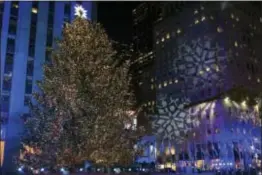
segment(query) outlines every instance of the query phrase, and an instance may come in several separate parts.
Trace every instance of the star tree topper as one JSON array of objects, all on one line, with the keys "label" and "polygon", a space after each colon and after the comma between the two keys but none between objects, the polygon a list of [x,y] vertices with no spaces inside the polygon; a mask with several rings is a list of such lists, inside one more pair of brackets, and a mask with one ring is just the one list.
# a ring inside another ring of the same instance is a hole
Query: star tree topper
[{"label": "star tree topper", "polygon": [[87,19],[87,10],[84,9],[82,5],[78,5],[78,3],[74,8],[75,12],[74,16],[75,15],[81,18]]}]

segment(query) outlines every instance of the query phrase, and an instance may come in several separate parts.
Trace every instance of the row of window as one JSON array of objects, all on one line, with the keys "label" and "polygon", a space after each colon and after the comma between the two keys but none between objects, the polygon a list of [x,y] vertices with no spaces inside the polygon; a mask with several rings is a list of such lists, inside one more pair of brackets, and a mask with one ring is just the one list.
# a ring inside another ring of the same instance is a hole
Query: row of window
[{"label": "row of window", "polygon": [[[9,36],[7,41],[6,58],[4,70],[4,74],[2,92],[6,94],[1,94],[2,97],[1,102],[1,112],[5,112],[8,113],[9,111],[10,96],[10,92],[12,87],[12,78],[14,61],[15,47],[15,38]],[[9,35],[12,34],[10,35],[16,34],[16,26],[18,18],[18,14],[19,10],[18,6],[18,2],[14,1],[11,4],[11,11],[9,27],[8,31],[10,32]]]},{"label": "row of window", "polygon": [[50,62],[51,60],[50,55],[51,57],[51,53],[50,49],[52,48],[53,42],[53,30],[54,20],[54,16],[55,2],[51,1],[49,3],[48,20],[47,34],[46,45],[46,50],[45,54],[46,58],[46,62]]},{"label": "row of window", "polygon": [[[181,33],[181,29],[179,27],[176,32],[174,30],[170,36],[170,34],[170,33],[163,34],[166,36],[164,36],[160,39],[158,39],[156,40],[156,44],[158,44],[162,42],[166,42],[165,41],[170,39],[172,35],[174,38],[176,34],[180,34]],[[205,21],[208,17],[204,16],[200,16],[202,17],[200,19],[196,19],[194,20],[194,24],[199,24],[201,22]],[[240,21],[239,17],[235,17],[232,13],[230,17],[238,22]],[[220,26],[217,27],[217,32],[220,33],[221,33],[225,30]],[[253,30],[255,31],[257,28],[255,25],[249,24],[249,27]],[[248,32],[251,37],[255,36],[254,35],[254,33],[250,32]],[[214,20],[214,17],[212,16],[209,17],[212,20]],[[159,32],[156,32],[156,36],[159,36]],[[194,13],[197,14],[198,12],[196,9]],[[235,28],[235,24],[233,24],[232,27]],[[189,26],[192,27],[192,25]],[[226,23],[227,25],[227,22]]]},{"label": "row of window", "polygon": [[150,107],[155,105],[157,103],[154,101],[149,101],[146,103],[142,105],[145,107]]},{"label": "row of window", "polygon": [[37,26],[38,10],[39,2],[35,1],[33,1],[32,4],[31,13],[30,32],[29,39],[28,56],[26,73],[25,88],[25,94],[26,94],[24,98],[24,105],[28,105],[27,104],[30,99],[30,96],[32,92],[32,88],[33,84],[32,83],[32,79],[34,72],[34,66],[35,50],[36,38]]},{"label": "row of window", "polygon": [[0,33],[1,35],[2,25],[3,17],[4,7],[4,3],[0,3]]},{"label": "row of window", "polygon": [[71,12],[71,2],[67,2],[64,7],[64,22],[70,23],[68,22],[70,22]]},{"label": "row of window", "polygon": [[[0,105],[1,112],[0,110],[1,114],[2,112],[5,112],[3,113],[8,112],[9,106],[9,95],[5,95],[1,94],[1,102],[0,100],[1,106]],[[0,3],[0,35],[1,37],[2,27],[3,17],[4,7],[4,3]],[[1,131],[1,139],[3,135],[4,136],[3,132],[2,134],[2,128]],[[1,115],[1,121],[2,119],[2,114]],[[5,64],[5,68],[6,70],[6,66]],[[1,40],[0,42],[1,44]]]}]

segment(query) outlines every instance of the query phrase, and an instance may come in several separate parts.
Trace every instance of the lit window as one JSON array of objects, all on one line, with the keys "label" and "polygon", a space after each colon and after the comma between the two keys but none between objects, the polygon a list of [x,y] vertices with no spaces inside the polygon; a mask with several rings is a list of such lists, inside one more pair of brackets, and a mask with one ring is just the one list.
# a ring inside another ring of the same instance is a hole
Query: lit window
[{"label": "lit window", "polygon": [[251,80],[251,76],[248,76],[248,80]]},{"label": "lit window", "polygon": [[198,14],[198,10],[196,10],[195,9],[194,14]]},{"label": "lit window", "polygon": [[169,39],[170,38],[170,34],[168,33],[167,32],[166,39]]},{"label": "lit window", "polygon": [[216,70],[218,73],[219,69],[219,68],[216,64]]},{"label": "lit window", "polygon": [[212,16],[210,16],[210,19],[213,20],[215,18]]},{"label": "lit window", "polygon": [[151,82],[154,82],[154,80],[155,79],[151,78]]},{"label": "lit window", "polygon": [[19,8],[18,4],[14,4],[13,7],[18,8]]},{"label": "lit window", "polygon": [[204,7],[202,5],[200,9],[203,10],[204,10]]},{"label": "lit window", "polygon": [[260,21],[262,24],[262,17],[260,17]]},{"label": "lit window", "polygon": [[159,83],[158,88],[161,89],[162,87],[161,83],[160,85]]},{"label": "lit window", "polygon": [[236,47],[238,47],[238,42],[236,40],[234,43],[235,48]]},{"label": "lit window", "polygon": [[167,86],[167,82],[165,80],[164,85],[165,86]]},{"label": "lit window", "polygon": [[157,39],[156,44],[159,44],[159,41]]},{"label": "lit window", "polygon": [[38,9],[36,8],[32,8],[32,13],[37,14],[38,13]]},{"label": "lit window", "polygon": [[152,105],[156,104],[155,103],[155,101],[152,101]]},{"label": "lit window", "polygon": [[177,34],[180,34],[181,32],[181,30],[179,29],[177,29]]},{"label": "lit window", "polygon": [[231,18],[234,19],[234,14],[231,14]]},{"label": "lit window", "polygon": [[210,71],[210,68],[208,67],[207,66],[206,71]]},{"label": "lit window", "polygon": [[160,40],[163,42],[165,41],[164,37]]},{"label": "lit window", "polygon": [[260,79],[258,77],[257,82],[260,83]]},{"label": "lit window", "polygon": [[200,72],[199,70],[199,74],[202,75],[203,73],[202,69]]},{"label": "lit window", "polygon": [[169,84],[172,84],[173,83],[172,80],[169,80]]},{"label": "lit window", "polygon": [[175,83],[178,83],[178,80],[176,78]]},{"label": "lit window", "polygon": [[222,33],[223,31],[224,30],[220,27],[217,27],[217,31],[218,33]]},{"label": "lit window", "polygon": [[151,89],[154,89],[154,85],[151,85]]},{"label": "lit window", "polygon": [[148,103],[148,106],[152,105],[151,104],[150,100]]},{"label": "lit window", "polygon": [[198,24],[199,22],[199,20],[197,18],[195,21],[195,24]]},{"label": "lit window", "polygon": [[202,16],[201,21],[204,21],[206,19],[205,16]]},{"label": "lit window", "polygon": [[141,82],[139,82],[139,86],[140,86],[144,83]]},{"label": "lit window", "polygon": [[239,20],[238,16],[236,19],[237,23]]}]

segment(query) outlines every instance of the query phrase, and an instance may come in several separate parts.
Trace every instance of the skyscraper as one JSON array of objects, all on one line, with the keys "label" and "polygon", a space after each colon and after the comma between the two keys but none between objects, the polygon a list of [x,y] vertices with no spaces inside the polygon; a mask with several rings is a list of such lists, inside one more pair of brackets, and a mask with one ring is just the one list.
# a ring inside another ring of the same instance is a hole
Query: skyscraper
[{"label": "skyscraper", "polygon": [[42,66],[45,62],[50,60],[50,48],[55,45],[54,39],[59,38],[60,36],[65,22],[69,22],[73,20],[75,16],[75,6],[82,6],[87,12],[87,19],[92,20],[96,19],[96,14],[95,3],[86,1],[87,2],[58,2],[52,1],[48,2],[38,1],[29,2],[7,1],[2,3],[0,7],[1,33],[1,141],[4,145],[1,150],[1,154],[4,154],[4,162],[3,167],[7,170],[12,170],[12,156],[18,153],[19,149],[19,134],[22,130],[23,124],[23,117],[28,111],[27,101],[31,99],[32,92],[37,90],[36,81],[41,80],[43,72],[42,70]]},{"label": "skyscraper", "polygon": [[[166,2],[161,5],[161,20],[154,22],[153,37],[154,66],[153,70],[155,78],[155,90],[156,108],[151,120],[153,133],[157,141],[149,146],[155,145],[155,155],[150,157],[163,167],[173,168],[186,166],[188,161],[193,162],[200,169],[204,167],[211,169],[239,166],[246,169],[253,162],[253,166],[258,166],[254,159],[261,163],[261,156],[260,151],[261,141],[257,138],[261,138],[261,121],[259,117],[258,103],[249,98],[253,92],[257,96],[261,90],[262,73],[260,69],[262,62],[260,58],[262,53],[260,48],[262,27],[261,8],[261,3],[235,2]],[[245,94],[235,90],[241,87],[249,92]]]},{"label": "skyscraper", "polygon": [[[259,94],[261,87],[262,72],[259,68],[262,64],[260,57],[262,53],[260,48],[262,37],[261,8],[260,3],[256,4],[244,2],[235,3],[217,2],[188,2],[178,11],[155,25],[154,36],[156,60],[156,99],[158,105],[156,115],[153,121],[153,130],[160,141],[170,140],[164,144],[167,148],[170,143],[176,148],[177,165],[182,166],[179,162],[188,161],[204,160],[203,164],[210,168],[226,168],[220,165],[231,164],[247,168],[249,160],[259,153],[261,142],[253,141],[261,137],[261,122],[259,118],[257,102],[251,100],[248,96],[253,92]],[[233,95],[240,86],[250,92],[245,95],[238,92],[237,95]],[[249,154],[250,145],[254,145],[253,152]],[[233,156],[222,155],[226,152],[232,152]],[[220,162],[214,163],[213,160],[219,158]],[[226,93],[229,97],[221,96]],[[241,154],[250,155],[245,157]]]}]

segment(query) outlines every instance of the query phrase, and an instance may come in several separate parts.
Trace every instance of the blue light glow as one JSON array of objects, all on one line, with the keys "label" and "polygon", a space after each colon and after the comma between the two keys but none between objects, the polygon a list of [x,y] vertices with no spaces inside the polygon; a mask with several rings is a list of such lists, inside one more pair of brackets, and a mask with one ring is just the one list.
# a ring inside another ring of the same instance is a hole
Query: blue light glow
[{"label": "blue light glow", "polygon": [[22,172],[22,167],[18,168],[18,171],[21,172]]}]

